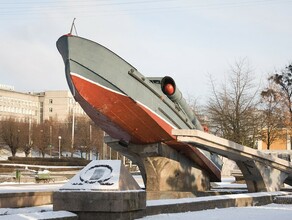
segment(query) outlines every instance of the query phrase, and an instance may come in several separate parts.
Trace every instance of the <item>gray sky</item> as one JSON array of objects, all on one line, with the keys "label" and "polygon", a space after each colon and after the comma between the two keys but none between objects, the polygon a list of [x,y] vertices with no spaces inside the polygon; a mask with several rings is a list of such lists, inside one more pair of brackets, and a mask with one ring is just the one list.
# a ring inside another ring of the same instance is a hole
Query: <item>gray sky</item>
[{"label": "gray sky", "polygon": [[18,91],[39,91],[55,89],[67,89],[64,72],[64,64],[56,48],[55,43],[60,36],[69,32],[73,18],[76,17],[76,26],[78,35],[92,40],[104,45],[122,57],[138,69],[144,76],[161,76],[168,75],[173,77],[183,94],[203,99],[209,95],[210,87],[208,80],[210,75],[219,82],[226,78],[231,65],[237,60],[247,58],[254,72],[254,76],[258,83],[269,73],[283,68],[292,61],[292,12],[292,1],[285,0],[160,0],[35,0],[0,0],[0,84],[14,85]]}]

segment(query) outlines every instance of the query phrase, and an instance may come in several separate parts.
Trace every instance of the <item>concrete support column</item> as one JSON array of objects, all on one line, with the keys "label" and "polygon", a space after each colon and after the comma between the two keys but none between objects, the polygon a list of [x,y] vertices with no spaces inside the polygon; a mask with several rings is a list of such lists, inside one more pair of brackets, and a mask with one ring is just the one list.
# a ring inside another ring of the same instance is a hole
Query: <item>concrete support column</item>
[{"label": "concrete support column", "polygon": [[174,130],[173,134],[177,136],[177,140],[217,154],[226,157],[235,161],[240,169],[247,184],[248,190],[250,192],[268,191],[268,192],[281,190],[280,189],[284,182],[288,184],[292,184],[292,170],[291,163],[285,160],[279,158],[233,142],[201,131],[193,130]]},{"label": "concrete support column", "polygon": [[267,191],[270,192],[275,191],[279,191],[283,185],[283,184],[285,180],[288,176],[288,174],[272,167],[260,162],[254,160],[251,160],[247,161],[236,161],[236,162],[242,173],[245,179],[248,189],[249,192],[263,192]]},{"label": "concrete support column", "polygon": [[210,179],[208,174],[185,156],[179,153],[175,150],[166,145],[161,143],[145,145],[135,145],[131,144],[127,146],[124,146],[117,141],[108,137],[105,141],[110,147],[124,155],[138,165],[146,187],[147,192],[157,192],[158,195],[161,192],[190,192],[194,193],[198,191],[205,191],[210,189]]},{"label": "concrete support column", "polygon": [[183,161],[179,162],[163,157],[147,157],[143,159],[146,172],[147,180],[146,187],[147,191],[167,191],[190,192],[205,191],[210,189],[210,184],[209,179],[205,173],[201,170],[195,167],[188,161]]}]

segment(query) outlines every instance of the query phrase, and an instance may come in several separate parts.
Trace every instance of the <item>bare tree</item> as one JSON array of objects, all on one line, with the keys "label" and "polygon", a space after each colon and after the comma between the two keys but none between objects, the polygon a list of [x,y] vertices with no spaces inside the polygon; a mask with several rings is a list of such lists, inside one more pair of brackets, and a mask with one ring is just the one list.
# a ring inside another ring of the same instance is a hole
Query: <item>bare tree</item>
[{"label": "bare tree", "polygon": [[205,107],[202,105],[201,104],[198,97],[194,97],[188,94],[187,97],[187,102],[189,106],[198,119],[204,130],[204,131],[208,132],[209,128],[209,121],[206,112]]},{"label": "bare tree", "polygon": [[9,147],[13,157],[16,155],[17,150],[24,146],[27,143],[28,139],[28,134],[27,123],[20,122],[16,122],[14,119],[10,118],[9,120],[1,122],[1,132],[2,138],[4,141],[8,146]]},{"label": "bare tree", "polygon": [[47,120],[40,124],[35,125],[33,128],[33,133],[32,137],[33,145],[37,150],[39,150],[43,158],[47,153],[56,153],[59,149],[59,143],[60,145],[60,154],[65,151],[68,152],[73,152],[73,149],[71,149],[71,124],[66,121],[59,121],[51,119],[52,120]]},{"label": "bare tree", "polygon": [[289,120],[292,121],[292,76],[292,64],[290,64],[290,65],[283,69],[280,73],[276,73],[269,78],[269,80],[271,80],[279,87],[274,89],[274,92],[276,92],[282,97],[282,101],[285,106],[289,112]]},{"label": "bare tree", "polygon": [[95,124],[92,123],[92,141],[91,141],[93,148],[97,154],[99,154],[103,151],[104,143],[104,131],[99,127]]},{"label": "bare tree", "polygon": [[[283,123],[282,128],[284,127],[288,128],[291,133],[292,127],[292,64],[290,64],[282,70],[281,69],[280,73],[277,72],[270,77],[269,80],[270,82],[274,83],[274,88],[273,86],[272,92],[276,94],[279,98],[279,102],[281,105],[282,112],[281,112],[283,117],[281,118]],[[292,137],[290,136],[290,141],[292,145]]]},{"label": "bare tree", "polygon": [[76,143],[77,149],[81,152],[81,156],[83,152],[85,152],[87,156],[89,152],[93,150],[99,151],[98,148],[103,145],[99,142],[102,141],[103,143],[103,133],[100,128],[93,124],[91,120],[87,117],[77,117],[76,120],[75,145]]},{"label": "bare tree", "polygon": [[31,150],[33,147],[33,142],[29,142],[27,143],[23,146],[22,147],[24,154],[25,152],[25,157],[28,157],[30,155],[31,151]]},{"label": "bare tree", "polygon": [[55,146],[57,146],[60,144],[58,143],[59,137],[61,137],[60,146],[61,155],[63,154],[61,153],[65,151],[68,152],[73,152],[73,150],[71,147],[72,143],[71,138],[72,140],[71,129],[71,124],[64,122],[66,123],[58,123],[58,126],[56,126],[56,130],[55,135],[57,136],[53,136],[54,140]]},{"label": "bare tree", "polygon": [[[267,149],[269,150],[272,144],[276,139],[281,138],[283,134],[280,130],[284,127],[283,120],[284,122],[284,117],[281,105],[281,97],[277,90],[276,86],[273,80],[268,80],[268,85],[266,89],[264,89],[261,93],[261,106],[262,110],[263,122],[262,127],[263,127],[261,136],[263,141],[267,144]],[[271,79],[271,77],[268,78]]]},{"label": "bare tree", "polygon": [[39,150],[43,158],[44,157],[47,152],[51,144],[51,139],[50,131],[52,124],[52,122],[47,120],[40,124],[36,124],[33,129],[33,143],[35,147]]},{"label": "bare tree", "polygon": [[31,119],[28,124],[27,122],[27,130],[28,128],[27,137],[27,144],[26,142],[24,146],[22,146],[22,149],[25,154],[25,157],[28,157],[30,154],[33,147],[32,132],[33,129],[31,128],[35,127],[36,123],[31,121]]},{"label": "bare tree", "polygon": [[248,64],[246,58],[235,63],[231,68],[229,77],[226,83],[222,84],[221,88],[217,89],[213,80],[211,80],[212,86],[212,97],[208,100],[207,109],[211,123],[211,127],[216,133],[216,134],[240,144],[246,145],[251,147],[255,147],[256,140],[259,130],[257,126],[257,122],[259,118],[259,113],[257,110],[258,100],[257,96],[258,92],[253,80],[252,72]]},{"label": "bare tree", "polygon": [[90,129],[91,129],[90,126],[88,118],[84,117],[76,117],[76,128],[75,137],[75,141],[74,141],[77,148],[81,153],[81,158],[83,154],[85,151],[86,153],[89,151],[91,138]]}]

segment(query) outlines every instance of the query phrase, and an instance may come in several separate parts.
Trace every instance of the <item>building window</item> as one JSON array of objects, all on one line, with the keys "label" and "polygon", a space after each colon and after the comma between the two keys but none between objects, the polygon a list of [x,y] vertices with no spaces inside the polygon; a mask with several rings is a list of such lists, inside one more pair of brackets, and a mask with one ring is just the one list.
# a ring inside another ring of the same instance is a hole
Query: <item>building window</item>
[{"label": "building window", "polygon": [[49,103],[52,104],[53,104],[53,99],[49,99]]},{"label": "building window", "polygon": [[49,108],[49,112],[53,112],[53,108]]}]

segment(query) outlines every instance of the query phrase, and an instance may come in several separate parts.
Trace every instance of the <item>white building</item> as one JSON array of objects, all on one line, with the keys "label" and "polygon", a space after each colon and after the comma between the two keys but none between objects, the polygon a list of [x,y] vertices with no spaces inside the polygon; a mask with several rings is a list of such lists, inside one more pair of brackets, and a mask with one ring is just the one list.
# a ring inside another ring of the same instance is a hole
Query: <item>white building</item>
[{"label": "white building", "polygon": [[83,115],[85,114],[83,110],[80,106],[74,99],[72,95],[69,91],[61,90],[59,91],[47,91],[40,93],[39,92],[40,114],[40,121],[42,121],[52,119],[56,119],[59,121],[63,121],[67,119],[69,115],[73,115],[73,110],[75,115]]},{"label": "white building", "polygon": [[70,92],[65,90],[55,91],[48,91],[37,93],[27,93],[19,92],[15,91],[13,87],[0,84],[0,120],[5,120],[9,118],[15,118],[15,120],[25,122],[33,121],[34,122],[40,123],[46,120],[55,119],[61,121],[65,120],[74,112],[75,115],[83,115],[85,114],[83,110],[78,103],[76,103],[73,97]]}]

